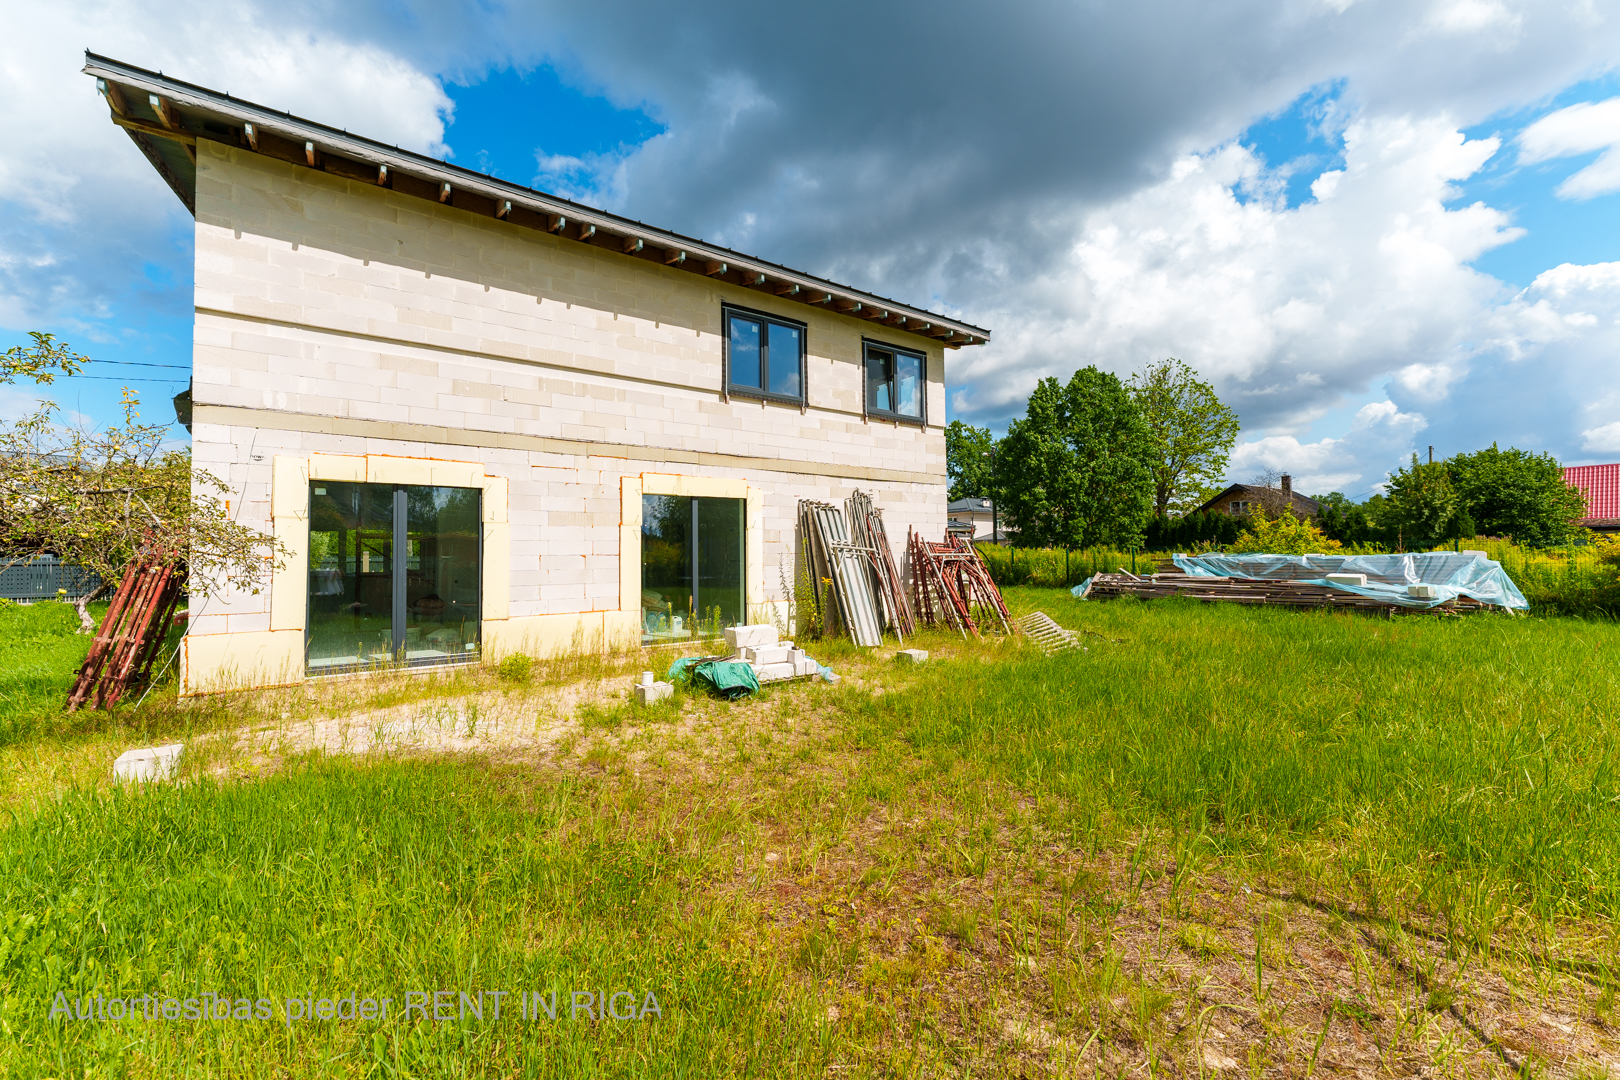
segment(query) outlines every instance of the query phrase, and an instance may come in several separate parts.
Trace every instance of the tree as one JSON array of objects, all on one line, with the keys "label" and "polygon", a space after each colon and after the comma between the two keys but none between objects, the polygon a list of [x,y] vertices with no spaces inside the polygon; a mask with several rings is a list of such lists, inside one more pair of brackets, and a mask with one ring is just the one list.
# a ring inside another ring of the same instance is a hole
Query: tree
[{"label": "tree", "polygon": [[117,582],[146,539],[153,536],[186,552],[187,590],[193,596],[228,588],[258,591],[275,561],[289,553],[277,540],[232,521],[220,496],[231,489],[206,471],[193,469],[189,450],[165,447],[167,426],[140,424],[135,395],[125,389],[123,424],[97,430],[62,425],[55,405],[47,402],[32,414],[0,429],[0,569],[49,553],[101,577],[102,589],[76,601],[84,631],[93,629],[87,605]]},{"label": "tree", "polygon": [[1298,519],[1289,506],[1276,516],[1260,512],[1251,513],[1245,524],[1246,528],[1229,547],[1230,551],[1238,553],[1246,552],[1276,554],[1324,554],[1341,550],[1342,545],[1339,541],[1328,538],[1311,520]]},{"label": "tree", "polygon": [[1427,550],[1441,542],[1461,536],[1465,523],[1465,508],[1452,481],[1446,463],[1420,464],[1414,452],[1410,468],[1397,471],[1390,479],[1387,499],[1380,513],[1380,524],[1396,533],[1398,546],[1405,550]]},{"label": "tree", "polygon": [[964,498],[991,498],[991,456],[996,442],[987,428],[974,427],[959,421],[951,421],[946,430],[947,476],[949,484],[948,499],[952,501]]},{"label": "tree", "polygon": [[1354,503],[1340,491],[1324,495],[1319,495],[1311,497],[1320,505],[1317,523],[1326,537],[1347,544],[1360,544],[1384,541],[1383,531],[1379,528],[1367,505]]},{"label": "tree", "polygon": [[1199,379],[1195,370],[1174,358],[1150,366],[1130,379],[1130,392],[1152,433],[1153,456],[1151,462],[1154,485],[1154,512],[1161,517],[1172,511],[1185,514],[1214,495],[1226,470],[1240,426],[1236,412],[1220,401],[1210,384]]},{"label": "tree", "polygon": [[1564,482],[1562,466],[1550,453],[1536,454],[1514,448],[1502,452],[1494,442],[1488,449],[1453,456],[1444,464],[1474,526],[1488,535],[1508,536],[1521,545],[1540,547],[1570,542],[1580,532],[1572,523],[1586,514],[1584,496]]},{"label": "tree", "polygon": [[64,343],[58,343],[50,333],[31,332],[32,345],[13,347],[0,356],[0,384],[10,384],[20,377],[29,378],[39,384],[51,384],[58,374],[70,376],[78,373],[91,360],[76,353]]},{"label": "tree", "polygon": [[1148,463],[1153,456],[1153,434],[1119,378],[1089,366],[1075,373],[1066,388],[1054,378],[1043,379],[1030,396],[1026,417],[1011,424],[994,457],[994,485],[1001,514],[1019,545],[1076,548],[1105,545],[1126,547],[1138,544],[1153,503],[1153,480]]}]

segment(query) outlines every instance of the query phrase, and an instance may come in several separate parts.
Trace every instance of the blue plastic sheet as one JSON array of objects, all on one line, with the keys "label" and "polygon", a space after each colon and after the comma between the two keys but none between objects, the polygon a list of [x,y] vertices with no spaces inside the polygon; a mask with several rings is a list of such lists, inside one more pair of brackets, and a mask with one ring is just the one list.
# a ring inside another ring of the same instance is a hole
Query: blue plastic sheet
[{"label": "blue plastic sheet", "polygon": [[[1526,610],[1529,604],[1498,563],[1478,553],[1435,552],[1361,556],[1241,554],[1173,555],[1174,564],[1184,573],[1196,576],[1248,578],[1266,580],[1297,580],[1344,591],[1411,608],[1433,608],[1461,596],[1511,609]],[[1364,587],[1327,581],[1327,574],[1366,574],[1368,583]],[[1433,585],[1434,598],[1413,597],[1408,590],[1411,585]]]}]

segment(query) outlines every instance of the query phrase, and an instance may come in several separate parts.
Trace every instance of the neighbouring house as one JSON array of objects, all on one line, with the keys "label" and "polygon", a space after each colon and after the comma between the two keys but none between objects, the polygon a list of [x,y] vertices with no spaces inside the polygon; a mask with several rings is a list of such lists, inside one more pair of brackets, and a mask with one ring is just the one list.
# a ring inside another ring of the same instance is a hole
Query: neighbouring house
[{"label": "neighbouring house", "polygon": [[1602,532],[1620,532],[1620,463],[1612,464],[1566,467],[1563,472],[1565,482],[1581,491],[1586,499],[1586,516],[1578,521],[1579,525]]},{"label": "neighbouring house", "polygon": [[784,616],[799,499],[842,500],[858,487],[875,495],[892,542],[903,546],[909,527],[936,538],[946,531],[944,350],[987,342],[985,329],[87,53],[85,71],[96,78],[112,115],[195,217],[195,341],[189,417],[196,463],[228,481],[236,519],[274,534],[291,553],[264,589],[196,603],[182,655],[184,691],[280,683],[387,662],[437,666],[518,650],[541,653],[689,641],[734,623]]},{"label": "neighbouring house", "polygon": [[961,532],[975,542],[1006,543],[1008,538],[1006,529],[996,513],[992,499],[970,497],[949,502],[946,509],[948,521],[955,531]]},{"label": "neighbouring house", "polygon": [[1205,503],[1193,510],[1192,513],[1220,513],[1235,516],[1247,516],[1256,508],[1263,508],[1268,513],[1279,513],[1286,507],[1291,507],[1295,516],[1302,519],[1315,518],[1320,512],[1320,503],[1293,491],[1291,475],[1285,474],[1280,477],[1280,487],[1275,488],[1257,485],[1233,484]]}]

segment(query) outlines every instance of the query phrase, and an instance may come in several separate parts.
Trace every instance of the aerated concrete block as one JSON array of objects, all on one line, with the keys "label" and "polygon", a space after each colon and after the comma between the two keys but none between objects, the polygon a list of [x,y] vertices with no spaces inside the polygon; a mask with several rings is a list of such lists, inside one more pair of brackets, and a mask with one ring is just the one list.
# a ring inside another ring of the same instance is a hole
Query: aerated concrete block
[{"label": "aerated concrete block", "polygon": [[791,662],[791,654],[794,650],[789,645],[779,643],[757,648],[744,648],[742,651],[744,659],[758,666],[763,665],[771,665]]},{"label": "aerated concrete block", "polygon": [[1324,576],[1329,583],[1364,588],[1367,584],[1367,576],[1363,573],[1330,573]]},{"label": "aerated concrete block", "polygon": [[894,658],[896,663],[912,665],[920,664],[927,661],[929,654],[926,650],[911,649],[898,651]]},{"label": "aerated concrete block", "polygon": [[125,752],[115,760],[113,771],[115,780],[133,782],[164,781],[172,778],[183,750],[183,744],[171,744],[159,747],[136,749]]},{"label": "aerated concrete block", "polygon": [[768,625],[752,624],[754,625],[741,625],[725,628],[724,633],[725,641],[734,653],[745,648],[755,648],[775,644],[778,640],[778,633],[775,627]]},{"label": "aerated concrete block", "polygon": [[793,664],[785,663],[780,663],[761,665],[755,665],[755,671],[756,677],[760,683],[787,680],[797,676]]},{"label": "aerated concrete block", "polygon": [[674,688],[672,683],[659,681],[648,684],[637,684],[634,688],[635,697],[638,704],[643,705],[649,705],[672,697]]}]

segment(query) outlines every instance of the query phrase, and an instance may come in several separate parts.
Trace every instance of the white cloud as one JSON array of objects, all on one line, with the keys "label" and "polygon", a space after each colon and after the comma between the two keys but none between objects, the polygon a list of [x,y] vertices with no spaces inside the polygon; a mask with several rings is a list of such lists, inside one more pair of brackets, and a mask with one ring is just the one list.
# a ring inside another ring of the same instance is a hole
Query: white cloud
[{"label": "white cloud", "polygon": [[1277,435],[1242,442],[1234,448],[1228,477],[1240,480],[1265,469],[1292,474],[1295,489],[1307,493],[1323,494],[1337,490],[1356,498],[1370,493],[1369,482],[1382,481],[1387,472],[1402,465],[1416,449],[1415,437],[1428,426],[1423,414],[1402,412],[1391,400],[1367,403],[1357,411],[1346,434],[1303,444],[1293,436]]},{"label": "white cloud", "polygon": [[1519,235],[1505,214],[1481,205],[1447,209],[1454,183],[1474,173],[1498,148],[1495,140],[1466,141],[1445,119],[1373,118],[1354,121],[1345,133],[1345,168],[1336,170],[1331,199],[1293,207],[1237,197],[1262,172],[1262,162],[1240,145],[1182,158],[1165,180],[1079,218],[1067,260],[1031,286],[1042,299],[1043,320],[1016,319],[1009,309],[991,323],[1012,328],[993,351],[954,359],[956,377],[976,384],[968,402],[984,410],[1014,405],[1040,375],[1065,373],[1086,362],[1124,371],[1171,354],[1192,363],[1239,407],[1249,427],[1295,427],[1311,409],[1342,395],[1360,396],[1375,377],[1394,371],[1412,395],[1438,399],[1468,368],[1479,315],[1504,297],[1500,283],[1470,268],[1468,260]]},{"label": "white cloud", "polygon": [[1493,29],[1517,30],[1522,24],[1523,18],[1495,0],[1450,0],[1436,6],[1430,13],[1429,24],[1435,28],[1451,34],[1472,34]]},{"label": "white cloud", "polygon": [[1604,151],[1595,161],[1566,178],[1555,191],[1562,198],[1576,200],[1588,199],[1620,191],[1620,96],[1599,102],[1579,103],[1549,114],[1527,127],[1519,136],[1520,162],[1532,164],[1557,158]]},{"label": "white cloud", "polygon": [[1585,450],[1599,453],[1620,454],[1620,420],[1582,432],[1582,446]]},{"label": "white cloud", "polygon": [[[178,1],[160,11],[83,0],[46,5],[12,5],[0,39],[0,91],[8,102],[0,124],[0,329],[35,329],[49,319],[81,324],[104,317],[107,302],[140,284],[142,264],[164,264],[178,280],[189,280],[188,247],[174,244],[174,231],[189,227],[189,216],[122,132],[111,124],[92,79],[80,73],[84,48],[179,77],[419,151],[439,152],[450,101],[434,78],[374,44],[277,24],[276,16],[249,5]],[[45,260],[55,264],[51,273],[36,272]]]}]

